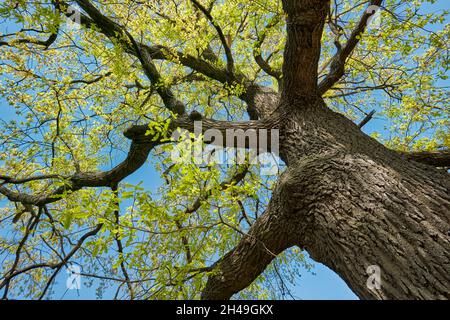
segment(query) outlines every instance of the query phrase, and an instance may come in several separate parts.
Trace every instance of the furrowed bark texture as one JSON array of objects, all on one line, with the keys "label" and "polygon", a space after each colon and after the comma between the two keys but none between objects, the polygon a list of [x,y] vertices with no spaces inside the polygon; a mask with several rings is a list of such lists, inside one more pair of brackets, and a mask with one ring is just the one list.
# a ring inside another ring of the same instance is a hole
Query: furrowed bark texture
[{"label": "furrowed bark texture", "polygon": [[317,66],[319,61],[321,44],[322,33],[326,16],[329,10],[329,2],[321,0],[309,0],[307,1],[283,1],[283,8],[287,15],[286,21],[287,25],[287,39],[284,53],[283,76],[283,95],[288,98],[299,96],[308,96],[315,93],[317,89]]},{"label": "furrowed bark texture", "polygon": [[[353,123],[325,108],[314,110],[307,108],[291,126],[297,133],[292,132],[288,137],[290,147],[288,156],[292,163],[281,185],[285,199],[290,221],[297,224],[297,245],[305,248],[315,260],[323,263],[338,273],[358,296],[365,299],[450,298],[450,244],[449,240],[450,220],[450,182],[447,173],[421,164],[405,161],[395,153],[387,149],[359,131]],[[381,270],[381,290],[369,290],[366,285],[368,276],[366,272],[369,265],[378,265]]]},{"label": "furrowed bark texture", "polygon": [[[238,245],[216,263],[202,294],[202,299],[227,299],[252,283],[280,252],[295,245],[307,250],[313,259],[326,265],[339,274],[354,292],[362,299],[450,299],[450,180],[447,171],[409,160],[401,154],[388,149],[362,132],[359,127],[343,116],[330,110],[317,93],[317,67],[322,30],[329,3],[325,1],[294,1],[284,0],[282,5],[287,15],[287,41],[284,56],[282,95],[279,100],[272,100],[271,115],[280,118],[280,156],[289,167],[279,179],[268,208]],[[374,265],[380,267],[381,289],[370,289],[367,285],[368,267]],[[265,110],[263,103],[255,110]],[[264,117],[264,111],[257,112]]]},{"label": "furrowed bark texture", "polygon": [[[287,171],[281,176],[268,209],[237,247],[220,260],[216,265],[218,272],[210,277],[203,293],[203,299],[225,299],[245,288],[261,273],[277,254],[289,247],[296,245],[308,251],[312,258],[326,265],[339,274],[359,297],[365,299],[450,299],[450,181],[447,172],[426,165],[404,160],[400,155],[386,148],[360,131],[355,124],[319,103],[307,107],[302,104],[285,118],[280,152],[289,164]],[[375,264],[381,269],[381,290],[369,290],[366,284],[368,277],[367,268]]]}]

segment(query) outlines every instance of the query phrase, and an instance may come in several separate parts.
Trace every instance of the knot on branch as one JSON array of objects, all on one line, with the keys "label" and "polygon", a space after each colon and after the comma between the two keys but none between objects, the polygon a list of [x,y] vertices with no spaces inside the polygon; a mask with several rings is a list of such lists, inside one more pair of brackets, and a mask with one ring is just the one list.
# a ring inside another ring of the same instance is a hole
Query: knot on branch
[{"label": "knot on branch", "polygon": [[189,116],[189,119],[193,121],[198,121],[202,120],[202,115],[197,111],[195,110],[191,112]]},{"label": "knot on branch", "polygon": [[133,125],[124,131],[123,134],[125,137],[131,140],[134,140],[144,135],[148,129],[148,125]]}]

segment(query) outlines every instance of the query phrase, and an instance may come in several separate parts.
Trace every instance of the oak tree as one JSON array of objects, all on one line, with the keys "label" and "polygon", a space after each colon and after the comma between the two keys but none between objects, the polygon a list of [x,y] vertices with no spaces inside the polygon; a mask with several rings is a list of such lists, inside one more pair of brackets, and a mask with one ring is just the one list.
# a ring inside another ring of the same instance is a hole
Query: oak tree
[{"label": "oak tree", "polygon": [[[56,278],[74,263],[81,265],[83,279],[92,279],[100,296],[110,287],[116,290],[115,297],[137,299],[200,298],[209,299],[285,297],[289,292],[289,281],[294,281],[300,265],[309,267],[303,252],[334,270],[361,299],[450,299],[450,162],[448,124],[448,81],[450,29],[446,22],[447,12],[434,10],[433,1],[249,0],[120,0],[31,1],[19,0],[0,3],[2,26],[0,41],[1,142],[0,149],[0,215],[1,297],[24,297],[40,299],[50,297]],[[192,153],[185,154],[182,161],[173,161],[173,154],[180,142],[171,137],[180,128],[192,133],[183,143],[191,150],[201,145],[211,157],[208,140],[194,134],[194,121],[202,122],[203,134],[210,128],[222,133],[229,129],[278,131],[280,168],[277,175],[263,175],[261,164],[251,162],[252,146],[248,144],[243,163],[224,164],[217,161],[196,162]],[[367,287],[367,267],[380,266],[381,288]],[[156,176],[138,169],[151,166],[162,180],[156,191],[145,187]]]}]

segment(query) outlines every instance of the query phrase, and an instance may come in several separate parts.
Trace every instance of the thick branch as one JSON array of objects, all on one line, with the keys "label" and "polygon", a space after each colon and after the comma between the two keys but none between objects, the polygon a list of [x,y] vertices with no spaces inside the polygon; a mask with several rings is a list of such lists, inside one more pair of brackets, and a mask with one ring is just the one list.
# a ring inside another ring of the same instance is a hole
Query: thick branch
[{"label": "thick branch", "polygon": [[[145,162],[150,151],[156,146],[169,141],[162,136],[154,136],[146,134],[149,128],[149,125],[135,125],[125,131],[124,135],[132,141],[128,154],[125,160],[111,170],[100,172],[83,172],[77,173],[67,179],[66,184],[59,187],[49,194],[40,194],[32,195],[11,190],[0,184],[0,193],[7,197],[10,201],[19,202],[23,204],[40,206],[58,201],[64,193],[77,191],[85,187],[110,187],[118,183],[141,167]],[[168,135],[179,128],[187,130],[191,132],[195,132],[195,120],[201,120],[201,127],[198,133],[203,134],[209,129],[214,129],[221,133],[225,139],[219,144],[219,141],[213,140],[208,142],[225,146],[230,146],[234,145],[236,136],[232,135],[233,141],[226,141],[228,130],[242,130],[241,134],[247,130],[253,130],[258,135],[260,129],[267,129],[270,135],[270,129],[274,128],[277,124],[276,119],[270,122],[266,121],[231,122],[208,119],[195,119],[191,116],[185,116],[175,119],[170,122]],[[243,147],[252,147],[248,139],[245,139]],[[271,145],[268,143],[267,151],[271,151]]]},{"label": "thick branch", "polygon": [[287,37],[284,55],[282,96],[289,100],[294,97],[299,96],[310,96],[315,94],[317,90],[318,64],[320,55],[322,33],[326,17],[329,11],[329,1],[317,0],[300,1],[294,0],[282,0],[283,8],[287,16],[286,20],[287,24]]},{"label": "thick branch", "polygon": [[[173,61],[215,80],[225,84],[235,81],[245,86],[245,91],[238,97],[247,103],[248,107],[248,112],[251,119],[257,119],[269,115],[276,107],[278,103],[278,93],[270,88],[258,85],[246,78],[243,74],[235,72],[234,77],[230,78],[227,70],[216,67],[208,61],[185,53],[176,51],[166,46],[160,45],[148,45],[137,42],[140,52],[144,52],[149,55],[151,59]],[[87,6],[88,2],[82,1],[86,2],[85,8],[92,11],[94,16],[99,16],[100,22],[105,22],[100,24],[96,29],[109,38],[120,43],[124,46],[127,53],[137,56],[138,51],[126,41],[126,37],[118,37],[117,35],[123,35],[123,30],[110,19],[104,16],[97,10],[92,5]],[[80,17],[80,24],[88,28],[92,28],[97,24],[94,20],[81,13],[77,13]],[[58,9],[66,15],[70,17],[71,13],[67,11],[68,5],[62,1],[54,1],[58,4]],[[269,98],[267,103],[265,97]],[[93,11],[95,9],[97,13]]]},{"label": "thick branch", "polygon": [[0,42],[0,46],[10,46],[10,47],[17,43],[18,44],[33,44],[40,45],[47,49],[55,42],[57,38],[58,32],[56,31],[55,33],[51,33],[47,40],[42,40],[31,38],[24,38],[12,40],[11,42],[1,41]]},{"label": "thick branch", "polygon": [[358,124],[358,127],[361,128],[364,126],[371,120],[375,113],[375,110],[373,110],[368,114],[367,114],[365,118]]},{"label": "thick branch", "polygon": [[42,180],[63,178],[62,176],[55,174],[47,174],[49,175],[44,175],[32,176],[25,178],[14,178],[9,176],[1,175],[0,176],[0,180],[4,181],[0,184],[23,184],[32,181]]},{"label": "thick branch", "polygon": [[[226,70],[215,67],[207,61],[181,52],[177,52],[166,46],[160,45],[148,45],[138,42],[140,49],[148,52],[152,59],[159,60],[163,60],[176,61],[189,68],[205,75],[220,82],[225,83],[229,80],[227,74]],[[91,16],[89,17],[81,13],[77,13],[80,17],[80,24],[91,29],[97,26],[97,30],[109,38],[122,44],[127,52],[134,55],[137,55],[135,48],[126,41],[126,37],[123,37],[125,31],[121,27],[109,18],[105,16],[86,0],[78,0],[79,5]],[[68,12],[68,5],[62,1],[57,1],[58,7],[66,16],[70,17],[74,13]],[[240,81],[244,78],[243,74],[236,77]]]},{"label": "thick branch", "polygon": [[256,62],[261,69],[269,75],[273,77],[278,80],[280,80],[282,75],[281,71],[273,69],[266,60],[262,56],[261,47],[267,36],[267,31],[275,26],[279,23],[281,19],[281,15],[275,15],[271,20],[265,27],[264,31],[258,36],[258,39],[254,45],[253,50],[253,55]]},{"label": "thick branch", "polygon": [[[330,73],[320,82],[319,87],[319,93],[322,95],[327,91],[344,75],[345,71],[345,63],[347,59],[353,51],[361,39],[361,35],[365,30],[370,17],[376,13],[366,9],[362,15],[356,27],[352,32],[348,40],[345,45],[341,48],[338,47],[338,51],[332,59],[330,66]],[[372,0],[369,5],[380,6],[383,0]]]},{"label": "thick branch", "polygon": [[450,150],[443,150],[439,151],[427,151],[405,152],[400,152],[406,159],[417,162],[426,164],[437,167],[442,167],[446,168],[450,167]]},{"label": "thick branch", "polygon": [[290,236],[283,219],[280,219],[279,211],[279,207],[272,198],[272,203],[261,217],[257,219],[248,232],[242,239],[237,246],[213,265],[213,270],[200,297],[205,300],[215,300],[230,299],[232,295],[240,291],[250,285],[265,269],[276,256],[286,249],[291,246]]},{"label": "thick branch", "polygon": [[261,119],[265,119],[270,118],[278,106],[280,101],[280,94],[272,89],[271,88],[257,85],[248,85],[245,92],[244,92],[241,97],[247,104],[247,111],[249,115],[251,120]]}]

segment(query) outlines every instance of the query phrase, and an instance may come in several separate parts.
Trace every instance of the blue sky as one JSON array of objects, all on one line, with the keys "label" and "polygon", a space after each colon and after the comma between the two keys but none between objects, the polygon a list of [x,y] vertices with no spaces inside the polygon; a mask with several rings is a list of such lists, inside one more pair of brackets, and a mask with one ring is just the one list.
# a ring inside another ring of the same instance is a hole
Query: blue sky
[{"label": "blue sky", "polygon": [[[315,265],[311,273],[302,267],[300,270],[300,274],[295,287],[291,288],[294,295],[300,299],[357,299],[357,296],[353,293],[339,276],[327,267],[308,258],[307,259]],[[54,293],[52,299],[96,299],[95,285],[89,289],[83,285],[80,291],[72,290],[66,291],[66,283],[67,275],[64,268],[57,277],[53,287]],[[124,181],[132,184],[136,184],[142,181],[142,186],[146,189],[155,192],[162,182],[159,175],[153,168],[152,164],[148,162],[145,165]],[[386,122],[376,117],[364,127],[364,131],[368,133],[375,131],[381,132],[385,132]],[[9,107],[6,101],[0,97],[0,114],[3,119],[10,119],[14,118],[14,112],[13,108]],[[442,0],[432,7],[432,11],[445,9],[449,8],[448,1]],[[112,298],[115,290],[108,290],[103,298]],[[122,159],[116,159],[117,164]]]}]

